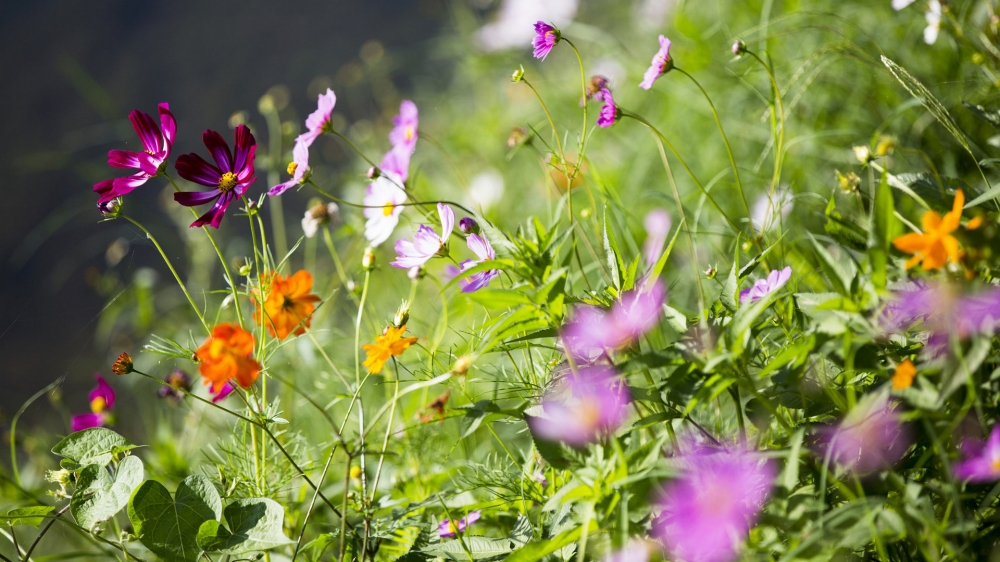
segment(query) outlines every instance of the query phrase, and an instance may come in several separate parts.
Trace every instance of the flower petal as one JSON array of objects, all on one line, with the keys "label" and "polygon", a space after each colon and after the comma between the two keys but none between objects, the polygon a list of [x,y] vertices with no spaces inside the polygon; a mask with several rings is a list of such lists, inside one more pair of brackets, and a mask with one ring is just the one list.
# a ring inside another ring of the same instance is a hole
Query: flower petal
[{"label": "flower petal", "polygon": [[249,162],[250,173],[253,174],[253,163],[256,144],[256,141],[249,129],[246,125],[241,124],[235,128],[235,162],[233,168],[233,172],[242,172]]},{"label": "flower petal", "polygon": [[151,116],[138,110],[134,110],[128,115],[134,129],[141,141],[145,150],[151,153],[159,153],[162,149],[162,136],[159,128]]},{"label": "flower petal", "polygon": [[213,200],[222,193],[218,188],[213,190],[205,191],[177,192],[173,194],[176,202],[184,206],[192,207],[205,204]]},{"label": "flower petal", "polygon": [[[203,141],[216,163],[219,169],[223,173],[234,171],[233,162],[233,158],[227,143],[219,133],[211,130],[207,130],[203,132]],[[245,125],[240,125],[240,127],[245,127]]]},{"label": "flower petal", "polygon": [[175,169],[181,177],[189,181],[210,187],[218,187],[222,174],[219,169],[205,161],[200,155],[193,153],[180,155],[175,164]]},{"label": "flower petal", "polygon": [[169,103],[163,102],[158,105],[158,109],[161,127],[163,135],[166,140],[165,150],[168,153],[175,139],[176,133],[176,121],[169,108]]},{"label": "flower petal", "polygon": [[108,154],[108,164],[113,167],[121,169],[136,169],[140,167],[139,160],[139,153],[123,150],[110,150]]}]

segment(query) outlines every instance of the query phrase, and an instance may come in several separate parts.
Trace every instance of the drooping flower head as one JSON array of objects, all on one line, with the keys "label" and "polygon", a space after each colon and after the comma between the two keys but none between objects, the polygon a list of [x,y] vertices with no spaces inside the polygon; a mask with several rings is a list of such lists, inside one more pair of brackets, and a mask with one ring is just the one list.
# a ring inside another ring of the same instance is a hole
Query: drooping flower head
[{"label": "drooping flower head", "polygon": [[620,113],[618,108],[609,89],[605,88],[600,91],[600,98],[603,102],[597,121],[598,125],[603,128],[609,128],[619,119]]},{"label": "drooping flower head", "polygon": [[561,36],[560,31],[552,25],[541,21],[534,23],[535,35],[532,41],[534,50],[533,54],[536,59],[544,60],[552,49],[558,42]]},{"label": "drooping flower head", "polygon": [[760,459],[756,454],[743,450],[715,452],[702,449],[681,459],[686,466],[683,475],[666,486],[658,503],[663,512],[653,523],[654,535],[661,540],[671,555],[684,560],[703,562],[728,562],[737,559],[743,542],[767,499],[776,473],[772,463]]},{"label": "drooping flower head", "polygon": [[309,166],[309,150],[307,145],[301,140],[297,140],[293,148],[293,161],[287,166],[287,172],[292,176],[289,180],[271,187],[267,194],[272,197],[278,196],[294,186],[302,184],[306,181],[311,173]]},{"label": "drooping flower head", "polygon": [[1000,481],[1000,425],[995,425],[992,429],[989,437],[984,443],[962,443],[966,459],[953,465],[953,473],[956,479],[979,483]]},{"label": "drooping flower head", "polygon": [[258,325],[266,324],[271,335],[279,339],[285,339],[289,334],[302,335],[310,325],[312,315],[320,298],[312,293],[313,279],[310,273],[303,269],[290,276],[286,277],[275,271],[265,282],[263,306],[259,305],[259,295],[252,300],[257,308],[253,317]]},{"label": "drooping flower head", "polygon": [[661,282],[656,281],[644,290],[637,289],[624,293],[620,301],[616,302],[608,312],[594,306],[579,306],[574,309],[573,320],[563,328],[561,335],[566,350],[576,359],[591,362],[608,352],[631,344],[654,327],[662,316],[662,307],[665,297],[665,290]]},{"label": "drooping flower head", "polygon": [[463,532],[471,525],[480,519],[481,511],[477,511],[470,512],[456,522],[453,522],[449,519],[445,519],[439,524],[438,533],[440,538],[450,538],[455,537],[458,532]]},{"label": "drooping flower head", "polygon": [[192,207],[215,201],[211,209],[192,223],[190,227],[198,227],[208,224],[218,229],[227,207],[236,199],[243,196],[249,185],[256,180],[254,166],[256,147],[256,141],[247,126],[241,124],[235,128],[235,154],[231,152],[228,145],[219,133],[207,129],[203,134],[203,141],[217,164],[211,165],[196,153],[181,155],[174,166],[181,177],[195,183],[212,188],[208,191],[198,192],[176,192],[173,199],[182,205]]},{"label": "drooping flower head", "polygon": [[303,144],[307,150],[317,138],[326,131],[332,130],[331,121],[333,110],[336,104],[336,94],[328,87],[326,92],[318,95],[317,109],[306,118],[305,123],[307,131],[298,136],[295,142]]},{"label": "drooping flower head", "polygon": [[645,72],[643,81],[638,86],[643,89],[649,90],[658,78],[673,68],[674,63],[670,56],[671,41],[661,34],[659,40],[660,47],[653,57],[650,66]]},{"label": "drooping flower head", "polygon": [[477,222],[473,218],[469,217],[464,217],[458,222],[459,231],[465,234],[477,234],[480,232],[480,228]]},{"label": "drooping flower head", "polygon": [[860,474],[867,474],[893,465],[900,459],[910,444],[910,438],[887,394],[872,395],[860,401],[856,407],[847,414],[837,426],[827,428],[819,433],[821,458],[828,456],[832,461],[848,470]]},{"label": "drooping flower head", "polygon": [[786,266],[784,269],[771,271],[766,278],[757,280],[751,288],[743,289],[740,293],[740,303],[750,303],[755,302],[763,298],[769,294],[781,288],[790,278],[792,270],[790,266]]},{"label": "drooping flower head", "polygon": [[615,431],[625,419],[630,398],[627,390],[611,368],[601,365],[581,367],[576,374],[568,374],[560,379],[559,384],[547,392],[541,401],[541,411],[537,417],[529,415],[528,423],[533,433],[539,438],[555,441],[561,441],[572,446],[582,446],[595,441],[602,435]]},{"label": "drooping flower head", "polygon": [[930,333],[926,349],[935,353],[941,350],[952,336],[962,339],[978,334],[992,335],[1000,324],[1000,289],[992,288],[962,295],[954,286],[944,283],[927,282],[923,283],[910,283],[894,293],[879,318],[880,325],[887,331],[896,332],[914,328]]},{"label": "drooping flower head", "polygon": [[121,169],[137,169],[137,172],[129,176],[101,181],[93,186],[94,191],[99,194],[98,207],[104,209],[115,199],[127,194],[163,172],[176,135],[176,122],[169,108],[169,104],[164,102],[158,105],[160,126],[159,127],[149,114],[136,110],[130,111],[129,118],[143,146],[143,152],[135,152],[123,150],[110,150],[108,156],[108,165]]},{"label": "drooping flower head", "polygon": [[[957,190],[955,196],[952,210],[943,216],[932,210],[927,210],[921,218],[922,233],[908,233],[894,239],[893,244],[898,250],[913,255],[904,265],[909,269],[922,262],[923,269],[928,270],[940,269],[950,262],[958,264],[965,253],[960,249],[958,241],[953,234],[960,226],[962,212],[965,200],[962,190]],[[967,223],[966,229],[976,229],[981,223],[981,219],[977,217]]]},{"label": "drooping flower head", "polygon": [[98,385],[88,395],[91,412],[82,414],[74,415],[71,420],[71,430],[75,432],[94,427],[101,427],[109,423],[112,419],[111,411],[114,406],[116,395],[113,389],[99,373],[94,374]]},{"label": "drooping flower head", "polygon": [[[476,234],[470,234],[466,240],[468,248],[478,256],[479,260],[466,260],[461,263],[461,269],[449,264],[445,269],[445,279],[450,280],[458,276],[465,271],[484,262],[494,260],[496,256],[495,252],[487,239]],[[493,269],[476,273],[459,281],[463,288],[461,292],[470,293],[488,286],[492,279],[500,275],[500,270]]]},{"label": "drooping flower head", "polygon": [[392,266],[403,269],[421,266],[435,256],[443,252],[446,248],[447,242],[453,230],[455,222],[455,215],[451,207],[443,203],[438,203],[437,207],[442,227],[442,234],[438,235],[432,228],[426,225],[421,225],[416,233],[412,242],[408,240],[398,240],[395,247],[397,254],[397,260],[391,263]]},{"label": "drooping flower head", "polygon": [[602,75],[593,75],[587,85],[585,96],[580,103],[581,107],[588,101],[592,99],[599,99],[600,97],[601,91],[610,87],[610,80],[606,77]]},{"label": "drooping flower head", "polygon": [[164,380],[167,384],[159,387],[156,394],[161,398],[165,398],[175,402],[178,402],[183,399],[186,392],[190,392],[192,388],[190,377],[183,370],[175,370]]},{"label": "drooping flower head", "polygon": [[130,373],[134,371],[133,360],[127,352],[123,352],[116,359],[111,368],[113,373],[120,376]]},{"label": "drooping flower head", "polygon": [[320,226],[336,221],[339,215],[339,208],[337,204],[333,202],[325,204],[321,202],[307,209],[301,223],[304,234],[308,238],[312,238],[317,232]]},{"label": "drooping flower head", "polygon": [[406,329],[405,325],[399,327],[388,326],[381,336],[377,336],[374,344],[366,344],[361,347],[367,352],[367,357],[363,364],[369,373],[376,374],[380,373],[386,362],[392,357],[399,357],[411,345],[417,342],[417,337],[401,337]]},{"label": "drooping flower head", "polygon": [[378,246],[390,237],[399,220],[399,216],[405,208],[401,205],[408,199],[403,187],[408,171],[408,157],[393,148],[383,157],[379,176],[367,187],[363,200],[363,215],[366,219],[364,236],[372,247]]},{"label": "drooping flower head", "polygon": [[655,209],[646,214],[644,221],[644,226],[647,233],[647,238],[643,245],[643,255],[648,266],[652,266],[660,257],[669,232],[671,227],[671,218],[665,209]]},{"label": "drooping flower head", "polygon": [[414,151],[418,138],[418,132],[419,118],[417,106],[411,100],[405,100],[401,102],[400,111],[393,119],[393,123],[394,127],[389,134],[389,140],[392,146],[410,153]]},{"label": "drooping flower head", "polygon": [[211,334],[197,350],[195,354],[199,362],[199,370],[206,385],[211,384],[211,393],[219,393],[226,384],[233,380],[243,388],[249,388],[257,378],[262,366],[252,358],[255,342],[254,336],[236,324],[222,322],[214,327]]}]

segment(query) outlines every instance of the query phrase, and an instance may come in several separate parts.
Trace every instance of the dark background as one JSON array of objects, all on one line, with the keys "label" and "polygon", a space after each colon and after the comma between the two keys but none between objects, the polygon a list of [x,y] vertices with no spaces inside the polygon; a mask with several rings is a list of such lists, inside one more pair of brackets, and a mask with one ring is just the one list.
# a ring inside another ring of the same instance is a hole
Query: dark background
[{"label": "dark background", "polygon": [[[358,81],[361,66],[383,51],[393,56],[391,83],[404,94],[423,67],[422,56],[446,16],[441,0],[306,0],[286,3],[268,0],[139,2],[132,1],[50,0],[0,3],[0,73],[6,85],[0,89],[0,171],[5,212],[0,227],[0,427],[4,427],[25,399],[62,375],[68,376],[62,393],[66,400],[91,388],[95,370],[110,376],[110,358],[119,351],[114,341],[95,342],[99,315],[109,297],[97,289],[98,273],[108,269],[107,248],[118,239],[127,241],[121,285],[129,284],[128,271],[144,266],[158,270],[160,282],[173,282],[154,248],[124,220],[101,224],[91,186],[99,180],[124,174],[105,165],[108,149],[135,149],[138,143],[126,116],[134,108],[155,115],[157,102],[168,101],[178,121],[178,137],[170,161],[185,152],[204,151],[199,133],[209,127],[230,138],[229,116],[244,110],[257,130],[266,129],[257,108],[260,97],[270,90],[302,118],[314,108],[317,91]],[[148,214],[150,228],[156,221],[168,223],[154,231],[182,271],[185,267],[182,242],[157,205],[165,180],[155,179],[130,195],[129,205]],[[338,109],[350,121],[373,117],[380,109],[373,96],[362,92],[339,100]],[[53,412],[42,401],[31,408],[25,422],[42,421]],[[296,224],[301,210],[285,210],[286,222]],[[71,405],[86,411],[86,399],[78,396]],[[326,150],[326,161],[335,165],[339,154]],[[258,164],[258,184],[267,183]],[[267,186],[254,185],[254,194]]]}]

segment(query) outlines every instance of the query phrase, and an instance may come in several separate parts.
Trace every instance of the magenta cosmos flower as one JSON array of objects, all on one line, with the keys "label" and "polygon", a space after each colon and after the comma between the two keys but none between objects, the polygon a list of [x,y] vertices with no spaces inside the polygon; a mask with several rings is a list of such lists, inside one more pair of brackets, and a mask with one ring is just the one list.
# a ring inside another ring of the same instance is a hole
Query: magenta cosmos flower
[{"label": "magenta cosmos flower", "polygon": [[1000,481],[1000,425],[996,425],[992,429],[989,437],[985,443],[963,443],[963,449],[967,458],[953,465],[953,474],[958,479],[978,483]]},{"label": "magenta cosmos flower", "polygon": [[559,30],[550,24],[540,21],[534,23],[535,35],[532,41],[534,52],[534,57],[543,61],[558,42],[561,36]]},{"label": "magenta cosmos flower", "polygon": [[442,232],[439,236],[432,228],[421,224],[412,242],[408,240],[397,240],[395,247],[397,254],[397,260],[391,263],[392,266],[403,269],[408,269],[421,266],[435,256],[445,251],[448,239],[453,231],[455,220],[455,215],[451,207],[443,203],[438,203],[437,207],[442,227]]},{"label": "magenta cosmos flower", "polygon": [[399,114],[393,118],[393,123],[394,127],[389,135],[389,140],[393,147],[412,153],[415,148],[418,138],[418,130],[419,118],[417,106],[411,100],[405,100],[401,102]]},{"label": "magenta cosmos flower", "polygon": [[683,475],[666,486],[659,501],[662,513],[653,523],[654,534],[674,557],[693,562],[728,562],[737,558],[742,544],[768,497],[776,473],[772,463],[760,460],[757,455],[743,450],[720,452],[700,451],[682,458],[686,466]]},{"label": "magenta cosmos flower", "polygon": [[256,180],[254,166],[256,142],[248,127],[241,124],[235,128],[235,155],[230,150],[228,145],[219,133],[207,129],[203,134],[203,141],[217,164],[212,166],[196,153],[180,155],[175,165],[179,175],[189,181],[212,188],[208,191],[198,192],[174,192],[175,201],[182,205],[192,207],[215,201],[211,209],[192,223],[190,227],[198,227],[208,224],[218,229],[227,207],[246,192],[248,186]]},{"label": "magenta cosmos flower", "polygon": [[212,396],[211,402],[216,403],[220,402],[234,392],[235,388],[231,382],[228,382],[220,388],[218,392],[214,392],[214,385],[209,385],[209,392]]},{"label": "magenta cosmos flower", "polygon": [[870,473],[893,465],[902,457],[910,443],[909,435],[902,423],[887,395],[879,395],[860,402],[854,409],[850,411],[838,425],[820,432],[820,448],[823,455],[847,469],[860,474]]},{"label": "magenta cosmos flower", "polygon": [[177,403],[184,398],[186,392],[190,392],[192,387],[189,375],[181,370],[175,370],[164,380],[167,384],[162,386],[158,389],[157,394],[160,398],[166,398]]},{"label": "magenta cosmos flower", "polygon": [[671,69],[674,63],[670,56],[671,41],[661,34],[659,37],[660,48],[653,57],[650,66],[645,72],[643,81],[638,86],[643,89],[649,90],[657,79]]},{"label": "magenta cosmos flower", "polygon": [[790,279],[791,271],[790,266],[780,270],[772,270],[766,278],[757,280],[752,287],[745,289],[740,292],[740,303],[752,303],[761,299],[782,287]]},{"label": "magenta cosmos flower", "polygon": [[671,227],[671,218],[665,209],[655,209],[646,214],[644,221],[644,226],[647,233],[647,237],[643,246],[643,255],[646,261],[647,265],[653,265],[660,257],[665,243]]},{"label": "magenta cosmos flower", "polygon": [[911,283],[895,293],[884,310],[881,319],[882,326],[889,331],[897,332],[913,327],[930,332],[927,350],[937,354],[953,334],[962,339],[978,334],[993,335],[1000,324],[1000,289],[994,288],[962,295],[953,285],[934,282],[924,283]]},{"label": "magenta cosmos flower", "polygon": [[578,369],[577,373],[562,377],[558,385],[547,392],[542,401],[540,416],[528,416],[528,423],[535,435],[543,439],[563,442],[569,445],[579,447],[595,441],[603,434],[613,432],[624,420],[630,400],[628,391],[611,368],[603,366],[589,366]]},{"label": "magenta cosmos flower", "polygon": [[592,362],[609,351],[629,345],[656,326],[662,315],[662,308],[665,298],[665,291],[661,282],[655,281],[645,290],[634,290],[624,293],[620,301],[616,302],[609,311],[593,306],[580,306],[575,308],[573,320],[562,329],[562,340],[566,349],[575,359]]},{"label": "magenta cosmos flower", "polygon": [[472,511],[462,518],[456,523],[447,518],[439,524],[438,531],[440,538],[448,538],[455,537],[458,532],[463,532],[471,525],[480,519],[481,511]]},{"label": "magenta cosmos flower", "polygon": [[[496,254],[488,240],[476,234],[470,234],[467,238],[467,246],[480,260],[465,260],[461,265],[461,269],[449,264],[446,268],[446,277],[450,279],[473,267],[482,263],[496,259]],[[466,279],[462,279],[458,282],[463,286],[462,293],[470,293],[479,290],[488,286],[492,279],[500,275],[500,270],[491,269],[473,274]]]},{"label": "magenta cosmos flower", "polygon": [[101,427],[110,422],[112,418],[111,411],[114,405],[116,396],[114,390],[101,375],[94,373],[98,385],[89,393],[89,400],[91,412],[82,414],[74,415],[71,420],[71,427],[73,432],[96,427]]},{"label": "magenta cosmos flower", "polygon": [[598,125],[603,128],[609,128],[619,119],[620,113],[618,108],[609,89],[605,88],[600,91],[598,99],[604,101],[597,120]]},{"label": "magenta cosmos flower", "polygon": [[296,143],[302,143],[308,149],[317,138],[326,131],[332,130],[331,121],[333,110],[336,104],[336,94],[328,87],[326,92],[318,95],[317,109],[306,118],[305,123],[307,130],[296,138]]},{"label": "magenta cosmos flower", "polygon": [[94,191],[99,194],[98,207],[107,211],[107,206],[112,200],[127,194],[163,172],[175,138],[176,130],[176,122],[169,108],[169,104],[164,102],[158,105],[160,125],[158,126],[149,114],[136,110],[130,111],[129,118],[143,146],[143,152],[135,152],[123,150],[110,150],[108,156],[108,165],[121,169],[134,169],[138,170],[134,175],[102,181],[94,185]]}]

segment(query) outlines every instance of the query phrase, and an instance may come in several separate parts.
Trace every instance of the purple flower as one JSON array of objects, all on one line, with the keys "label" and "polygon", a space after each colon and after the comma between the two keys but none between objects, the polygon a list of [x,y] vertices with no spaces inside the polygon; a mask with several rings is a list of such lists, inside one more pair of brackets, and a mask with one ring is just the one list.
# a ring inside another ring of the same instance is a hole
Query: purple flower
[{"label": "purple flower", "polygon": [[606,87],[600,91],[600,100],[604,101],[597,120],[597,124],[603,128],[609,128],[619,119],[619,111],[611,93]]},{"label": "purple flower", "polygon": [[940,352],[953,334],[963,339],[976,334],[992,335],[1000,324],[1000,288],[993,288],[962,296],[952,285],[934,282],[921,283],[911,283],[895,293],[881,315],[880,322],[887,331],[899,332],[917,325],[920,329],[930,332],[927,349],[932,353]]},{"label": "purple flower", "polygon": [[560,39],[560,31],[553,26],[541,21],[534,23],[535,35],[532,41],[534,49],[534,57],[538,59],[544,60],[552,49]]},{"label": "purple flower", "polygon": [[985,443],[970,444],[964,447],[967,459],[953,465],[953,474],[958,479],[978,483],[1000,481],[1000,425],[995,425],[991,431],[990,435]]},{"label": "purple flower", "polygon": [[299,135],[296,140],[297,143],[301,143],[308,149],[312,144],[322,133],[332,129],[331,124],[331,119],[333,110],[336,104],[336,94],[328,87],[326,93],[318,95],[317,109],[307,117],[305,123],[307,131]]},{"label": "purple flower", "polygon": [[270,188],[268,195],[272,197],[280,195],[289,189],[304,182],[307,178],[307,172],[310,172],[309,163],[309,153],[308,146],[301,140],[297,140],[293,149],[293,161],[288,165],[287,172],[293,176],[284,183],[278,184]]},{"label": "purple flower", "polygon": [[656,281],[646,290],[637,289],[624,293],[621,299],[607,312],[595,306],[580,306],[575,308],[573,320],[564,327],[561,334],[564,346],[575,359],[592,362],[610,350],[621,348],[635,341],[655,326],[662,315],[662,307],[665,297],[665,291],[661,282]]},{"label": "purple flower", "polygon": [[403,100],[400,106],[400,113],[393,118],[393,123],[394,127],[389,134],[389,140],[393,147],[404,150],[408,153],[412,153],[415,148],[418,138],[418,126],[419,122],[417,106],[411,100]]},{"label": "purple flower", "polygon": [[647,265],[651,266],[660,258],[664,244],[671,227],[671,218],[665,209],[655,209],[646,214],[644,221],[644,226],[647,233],[647,238],[643,246],[643,255],[646,261]]},{"label": "purple flower", "polygon": [[640,88],[647,90],[651,89],[655,81],[673,67],[673,61],[670,57],[670,53],[671,41],[661,34],[659,37],[660,48],[653,57],[650,66],[645,72],[643,81],[639,85]]},{"label": "purple flower", "polygon": [[751,303],[759,300],[782,287],[789,279],[791,274],[791,268],[788,266],[781,270],[772,270],[769,274],[767,278],[757,280],[752,287],[745,289],[740,292],[740,303]]},{"label": "purple flower", "polygon": [[529,416],[527,420],[534,434],[543,439],[564,442],[572,446],[583,446],[597,440],[601,434],[612,432],[622,423],[627,413],[627,407],[630,400],[628,392],[613,370],[605,366],[587,366],[579,369],[577,373],[567,375],[561,379],[560,384],[546,393],[541,403],[542,414],[538,416]]},{"label": "purple flower", "polygon": [[[446,278],[450,280],[465,271],[481,263],[495,259],[496,255],[489,241],[476,234],[470,234],[467,239],[467,247],[481,259],[477,260],[465,260],[461,265],[461,269],[451,265],[446,267]],[[474,273],[466,279],[459,280],[463,287],[462,292],[471,293],[488,286],[492,279],[500,275],[500,270],[490,270]]]},{"label": "purple flower", "polygon": [[458,532],[463,532],[471,525],[480,519],[481,511],[477,511],[470,512],[456,523],[454,523],[449,519],[445,519],[439,524],[438,531],[440,538],[448,538],[455,537]]},{"label": "purple flower", "polygon": [[217,164],[211,165],[195,152],[178,157],[175,167],[180,176],[190,181],[213,189],[208,191],[196,192],[176,192],[173,199],[182,205],[192,207],[215,201],[211,209],[192,223],[190,227],[198,227],[208,224],[218,229],[226,210],[233,201],[245,193],[249,185],[255,181],[254,161],[256,148],[256,142],[248,127],[241,124],[235,128],[235,157],[220,134],[211,130],[206,130],[203,134],[203,141]]},{"label": "purple flower", "polygon": [[89,400],[91,412],[82,414],[74,415],[71,420],[71,427],[73,432],[81,431],[88,428],[105,426],[111,419],[110,412],[114,405],[116,396],[114,390],[99,373],[94,373],[98,384],[89,394]]},{"label": "purple flower", "polygon": [[820,432],[820,448],[824,456],[828,455],[836,463],[856,473],[865,474],[893,465],[898,461],[909,446],[909,435],[902,424],[887,395],[880,395],[859,403],[836,427],[828,428]]},{"label": "purple flower", "polygon": [[188,393],[191,389],[191,379],[183,370],[175,370],[165,379],[166,385],[161,386],[157,391],[157,395],[161,398],[166,398],[176,402],[182,400],[184,396],[182,390]]},{"label": "purple flower", "polygon": [[580,102],[580,107],[584,106],[586,102],[592,99],[600,100],[602,90],[609,88],[610,81],[607,77],[600,75],[594,75],[591,78],[586,88],[584,97]]},{"label": "purple flower", "polygon": [[176,122],[169,108],[169,104],[164,102],[158,105],[160,126],[157,125],[149,114],[136,110],[130,111],[129,118],[143,146],[143,152],[136,152],[121,150],[110,150],[108,156],[108,165],[121,169],[138,169],[136,173],[129,176],[101,181],[93,186],[94,191],[99,194],[98,207],[105,209],[112,200],[127,194],[162,172],[170,153],[176,132]]},{"label": "purple flower", "polygon": [[700,562],[727,562],[737,558],[744,538],[750,530],[769,495],[772,482],[776,474],[772,463],[760,460],[756,454],[741,450],[712,453],[707,450],[702,450],[683,458],[687,468],[681,477],[669,483],[663,491],[659,504],[663,511],[653,524],[654,534],[674,557]]},{"label": "purple flower", "polygon": [[392,266],[403,269],[409,269],[413,267],[421,266],[435,256],[443,252],[446,248],[448,239],[453,230],[455,221],[455,215],[451,207],[443,203],[438,203],[437,207],[442,227],[442,234],[438,235],[433,229],[426,225],[421,225],[416,233],[412,242],[408,240],[398,240],[395,246],[397,254],[397,260],[391,263]]},{"label": "purple flower", "polygon": [[480,229],[478,224],[473,218],[469,217],[464,217],[459,221],[458,226],[459,230],[464,234],[478,233]]},{"label": "purple flower", "polygon": [[226,384],[221,387],[217,393],[213,392],[214,386],[209,386],[209,392],[212,396],[212,402],[216,403],[220,402],[230,395],[235,389],[235,388],[231,382],[227,382]]}]

